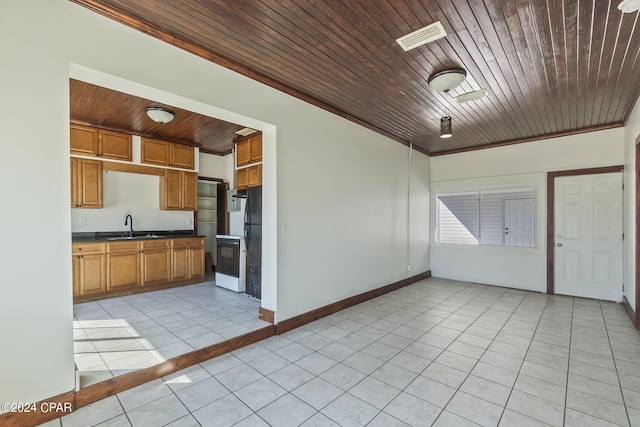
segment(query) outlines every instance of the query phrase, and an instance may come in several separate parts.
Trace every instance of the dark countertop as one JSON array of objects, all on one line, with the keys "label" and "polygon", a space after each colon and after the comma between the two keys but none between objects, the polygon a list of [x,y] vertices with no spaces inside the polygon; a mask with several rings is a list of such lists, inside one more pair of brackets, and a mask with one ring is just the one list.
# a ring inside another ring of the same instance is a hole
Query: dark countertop
[{"label": "dark countertop", "polygon": [[135,231],[134,233],[135,239],[127,239],[129,232],[86,232],[72,233],[72,243],[103,242],[115,241],[142,240],[151,240],[177,238],[202,237],[207,237],[200,235],[194,235],[194,230],[172,230],[168,231]]}]

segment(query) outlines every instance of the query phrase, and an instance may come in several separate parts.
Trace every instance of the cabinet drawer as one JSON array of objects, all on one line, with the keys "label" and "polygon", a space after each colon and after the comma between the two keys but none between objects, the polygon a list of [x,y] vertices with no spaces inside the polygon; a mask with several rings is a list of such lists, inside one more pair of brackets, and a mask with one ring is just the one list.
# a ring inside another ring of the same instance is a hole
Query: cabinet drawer
[{"label": "cabinet drawer", "polygon": [[198,247],[202,247],[204,244],[204,238],[178,238],[172,240],[172,248]]},{"label": "cabinet drawer", "polygon": [[105,243],[97,242],[88,242],[86,243],[74,243],[72,246],[72,254],[82,254],[101,253],[105,253]]},{"label": "cabinet drawer", "polygon": [[170,246],[170,240],[168,239],[164,239],[160,240],[145,240],[141,242],[141,246],[143,250],[146,249],[168,249]]},{"label": "cabinet drawer", "polygon": [[139,242],[135,241],[125,241],[121,242],[111,242],[107,243],[107,253],[122,252],[135,252],[139,250]]}]

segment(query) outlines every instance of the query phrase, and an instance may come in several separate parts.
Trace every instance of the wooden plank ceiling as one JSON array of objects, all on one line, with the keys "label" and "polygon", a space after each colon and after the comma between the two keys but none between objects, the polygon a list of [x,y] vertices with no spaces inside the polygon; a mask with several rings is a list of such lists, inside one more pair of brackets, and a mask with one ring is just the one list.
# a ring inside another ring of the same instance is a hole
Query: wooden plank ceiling
[{"label": "wooden plank ceiling", "polygon": [[[638,13],[623,14],[617,9],[618,1],[590,0],[454,0],[306,0],[286,2],[272,0],[239,2],[219,0],[185,2],[181,0],[71,0],[109,17],[366,126],[425,153],[436,155],[621,126],[625,124],[640,93],[640,41]],[[439,20],[447,31],[447,37],[406,52],[394,40]],[[435,91],[426,84],[430,75],[449,68],[464,68],[468,72],[465,82],[448,94]],[[478,89],[488,90],[488,97],[459,105],[453,97]],[[449,113],[453,119],[453,138],[439,138],[440,117]]]},{"label": "wooden plank ceiling", "polygon": [[[175,142],[199,146],[201,151],[219,155],[230,154],[236,136],[235,132],[241,128],[241,126],[160,103],[76,80],[70,78],[70,116],[73,123],[90,125],[112,130],[120,131]],[[163,124],[157,123],[150,119],[144,111],[149,107],[163,107],[175,113],[175,118],[171,122]]]}]

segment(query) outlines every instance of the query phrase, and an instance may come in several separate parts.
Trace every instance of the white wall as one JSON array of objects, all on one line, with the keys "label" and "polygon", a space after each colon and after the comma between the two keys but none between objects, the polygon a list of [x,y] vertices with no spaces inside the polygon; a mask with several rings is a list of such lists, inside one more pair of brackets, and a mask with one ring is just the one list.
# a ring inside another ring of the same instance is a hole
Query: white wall
[{"label": "white wall", "polygon": [[432,172],[432,193],[471,190],[534,187],[536,194],[536,248],[458,245],[432,242],[431,249],[432,276],[546,292],[546,172],[624,164],[624,128],[608,130],[496,148],[431,158]]},{"label": "white wall", "polygon": [[[124,232],[129,230],[129,226],[124,225],[126,215],[131,214],[134,220],[134,231],[193,230],[193,212],[160,210],[159,205],[160,196],[159,185],[160,178],[156,176],[121,172],[103,171],[103,209],[87,209],[77,208],[71,209],[72,232],[120,231]],[[87,225],[82,225],[83,221]]]},{"label": "white wall", "polygon": [[231,184],[233,181],[235,169],[234,170],[233,154],[229,154],[225,156],[219,156],[200,152],[199,157],[199,164],[200,168],[198,176],[212,178],[220,178]]},{"label": "white wall", "polygon": [[625,283],[624,296],[632,307],[637,311],[636,302],[636,258],[637,248],[635,247],[636,231],[635,223],[636,219],[636,184],[635,174],[636,162],[635,157],[636,141],[640,134],[640,100],[638,100],[626,124],[625,129],[625,192],[624,197],[625,233]]},{"label": "white wall", "polygon": [[[2,336],[4,351],[0,352],[0,401],[34,401],[69,391],[74,387],[73,371],[69,185],[69,74],[77,78],[84,66],[132,83],[138,94],[263,131],[263,204],[264,208],[263,307],[277,310],[278,319],[284,319],[339,299],[429,270],[428,223],[429,158],[415,154],[412,178],[412,208],[411,260],[406,256],[406,168],[407,148],[329,113],[118,24],[65,0],[33,0],[22,2],[0,2],[0,53],[3,63],[0,79],[3,166],[0,170],[0,190],[9,209],[0,210],[3,225],[0,278],[3,293],[0,305],[0,324],[5,325]],[[289,227],[285,237],[279,237],[283,226]]]}]

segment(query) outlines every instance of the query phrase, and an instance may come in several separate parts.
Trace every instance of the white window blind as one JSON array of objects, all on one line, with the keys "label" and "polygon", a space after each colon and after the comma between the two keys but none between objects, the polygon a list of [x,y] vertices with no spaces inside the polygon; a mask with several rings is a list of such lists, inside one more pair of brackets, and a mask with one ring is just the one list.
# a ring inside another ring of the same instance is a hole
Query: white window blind
[{"label": "white window blind", "polygon": [[459,194],[437,195],[437,241],[455,243],[478,244],[479,230],[479,193],[461,193]]},{"label": "white window blind", "polygon": [[440,242],[489,245],[534,246],[534,233],[535,215],[534,208],[535,192],[533,188],[503,190],[482,190],[484,191],[436,195],[436,240]]}]

